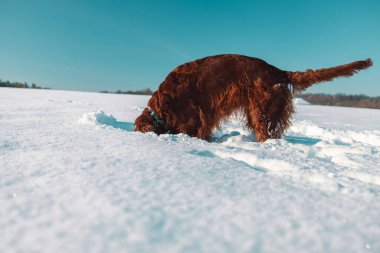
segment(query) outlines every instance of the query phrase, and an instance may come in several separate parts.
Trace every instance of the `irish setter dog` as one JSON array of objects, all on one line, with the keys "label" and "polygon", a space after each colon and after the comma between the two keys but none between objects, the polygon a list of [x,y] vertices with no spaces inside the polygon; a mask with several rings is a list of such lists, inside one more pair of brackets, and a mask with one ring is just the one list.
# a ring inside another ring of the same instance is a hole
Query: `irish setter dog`
[{"label": "irish setter dog", "polygon": [[220,125],[223,120],[239,109],[244,113],[246,120],[245,124],[248,128],[254,131],[257,141],[263,142],[270,138],[280,138],[285,130],[289,127],[292,114],[294,111],[293,96],[309,87],[313,84],[334,79],[341,76],[348,77],[360,70],[366,69],[372,65],[372,61],[368,59],[364,61],[358,61],[336,67],[302,72],[283,71],[271,65],[260,59],[241,55],[226,54],[202,58],[176,67],[166,78],[148,102],[148,106],[136,120],[134,130],[142,132],[154,132],[158,134],[169,133],[173,134],[182,133],[203,139],[210,138],[212,131]]}]

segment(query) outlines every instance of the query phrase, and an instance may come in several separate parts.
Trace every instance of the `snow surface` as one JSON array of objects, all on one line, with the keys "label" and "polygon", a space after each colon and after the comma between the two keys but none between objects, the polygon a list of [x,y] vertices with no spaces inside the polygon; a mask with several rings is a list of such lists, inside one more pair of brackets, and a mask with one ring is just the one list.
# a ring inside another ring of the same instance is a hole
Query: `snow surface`
[{"label": "snow surface", "polygon": [[305,100],[301,98],[295,98],[294,101],[295,104],[298,105],[309,105],[310,103]]},{"label": "snow surface", "polygon": [[0,89],[0,252],[221,252],[380,252],[380,110],[329,107],[298,104],[292,126],[283,139],[257,143],[253,135],[243,129],[237,118],[231,118],[214,134],[213,141],[209,142],[183,135],[160,135],[132,132],[134,119],[141,113],[148,100],[149,96],[118,95],[48,90]]}]

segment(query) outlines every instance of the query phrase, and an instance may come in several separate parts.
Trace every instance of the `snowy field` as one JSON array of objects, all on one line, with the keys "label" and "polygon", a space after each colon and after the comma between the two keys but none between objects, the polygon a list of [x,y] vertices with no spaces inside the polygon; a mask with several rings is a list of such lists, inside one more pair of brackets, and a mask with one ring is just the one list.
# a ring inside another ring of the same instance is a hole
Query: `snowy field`
[{"label": "snowy field", "polygon": [[292,126],[283,139],[257,143],[235,118],[231,118],[215,133],[212,143],[183,135],[161,135],[136,133],[132,131],[134,119],[141,113],[148,100],[149,96],[118,95],[48,90],[0,89],[0,252],[128,252],[132,253],[213,252],[380,252],[380,110],[317,106],[307,105],[299,101]]}]

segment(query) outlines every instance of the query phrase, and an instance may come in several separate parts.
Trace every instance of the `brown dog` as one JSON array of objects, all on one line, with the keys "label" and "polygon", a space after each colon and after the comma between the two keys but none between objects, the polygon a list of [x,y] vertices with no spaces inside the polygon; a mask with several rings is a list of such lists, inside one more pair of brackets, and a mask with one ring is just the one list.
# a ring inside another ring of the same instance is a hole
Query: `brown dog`
[{"label": "brown dog", "polygon": [[352,75],[358,71],[372,66],[372,61],[369,59],[331,68],[298,72],[283,71],[257,58],[239,55],[226,54],[208,57],[180,65],[170,73],[152,96],[143,112],[135,121],[135,131],[148,132],[152,131],[158,134],[169,133],[175,134],[182,133],[203,139],[208,139],[215,128],[219,127],[220,122],[240,108],[246,117],[246,126],[254,131],[257,141],[264,141],[270,138],[281,138],[282,134],[290,124],[291,117],[294,110],[293,95],[304,90],[313,84],[334,79],[341,76],[347,77]]}]

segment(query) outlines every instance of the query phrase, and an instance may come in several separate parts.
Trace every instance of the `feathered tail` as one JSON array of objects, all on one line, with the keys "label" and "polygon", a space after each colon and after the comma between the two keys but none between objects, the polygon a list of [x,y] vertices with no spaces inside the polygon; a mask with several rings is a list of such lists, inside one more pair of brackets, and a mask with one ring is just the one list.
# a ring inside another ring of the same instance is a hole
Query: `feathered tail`
[{"label": "feathered tail", "polygon": [[337,77],[347,77],[351,76],[361,70],[369,68],[373,64],[371,60],[372,59],[368,59],[363,61],[358,61],[343,65],[330,68],[314,70],[309,69],[304,72],[295,72],[287,71],[287,75],[291,84],[293,84],[293,88],[295,92],[301,92],[316,83],[327,81],[330,81]]}]

